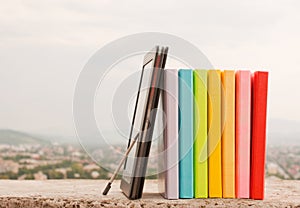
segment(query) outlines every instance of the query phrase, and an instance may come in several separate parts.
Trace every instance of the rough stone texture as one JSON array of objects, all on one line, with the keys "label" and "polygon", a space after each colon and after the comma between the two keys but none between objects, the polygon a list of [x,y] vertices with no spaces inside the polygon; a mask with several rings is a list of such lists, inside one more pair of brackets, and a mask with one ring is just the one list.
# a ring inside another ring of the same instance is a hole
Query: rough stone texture
[{"label": "rough stone texture", "polygon": [[167,200],[161,197],[157,192],[157,180],[147,180],[145,186],[143,197],[142,199],[133,201],[129,200],[120,192],[119,188],[120,180],[114,183],[109,195],[105,196],[101,195],[103,189],[106,184],[105,180],[57,180],[35,181],[22,181],[0,180],[0,208],[7,207],[11,208],[18,207],[41,207],[45,208],[52,207],[69,207],[74,208],[95,207],[93,208],[102,207],[154,207],[248,207],[300,207],[300,181],[287,181],[276,179],[266,179],[266,197],[264,201],[245,199],[195,199]]}]

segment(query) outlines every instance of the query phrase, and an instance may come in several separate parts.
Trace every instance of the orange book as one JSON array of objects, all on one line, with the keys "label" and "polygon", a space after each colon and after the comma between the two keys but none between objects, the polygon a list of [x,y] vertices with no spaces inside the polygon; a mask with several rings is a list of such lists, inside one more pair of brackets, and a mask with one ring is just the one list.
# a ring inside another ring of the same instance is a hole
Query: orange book
[{"label": "orange book", "polygon": [[209,175],[208,179],[209,189],[209,197],[215,197],[222,198],[222,192],[221,155],[221,72],[218,70],[209,70],[208,73],[208,163]]},{"label": "orange book", "polygon": [[222,74],[222,152],[222,180],[223,198],[235,198],[235,71],[231,70],[225,70]]}]

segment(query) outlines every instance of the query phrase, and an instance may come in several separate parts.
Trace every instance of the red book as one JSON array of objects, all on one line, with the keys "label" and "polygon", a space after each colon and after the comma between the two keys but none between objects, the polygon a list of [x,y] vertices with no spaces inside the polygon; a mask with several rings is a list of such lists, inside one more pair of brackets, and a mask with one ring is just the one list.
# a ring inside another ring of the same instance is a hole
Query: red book
[{"label": "red book", "polygon": [[258,71],[253,74],[252,79],[252,129],[251,152],[251,163],[250,198],[255,199],[264,199],[264,188],[265,166],[266,138],[266,127],[267,105],[268,83],[268,72],[262,72]]}]

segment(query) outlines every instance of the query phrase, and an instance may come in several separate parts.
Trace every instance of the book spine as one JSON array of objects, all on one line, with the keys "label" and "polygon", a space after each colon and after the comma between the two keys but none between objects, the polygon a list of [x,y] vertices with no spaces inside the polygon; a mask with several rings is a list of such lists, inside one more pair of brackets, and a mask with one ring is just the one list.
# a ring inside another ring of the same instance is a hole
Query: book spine
[{"label": "book spine", "polygon": [[166,186],[166,193],[165,195],[167,199],[178,199],[179,195],[179,191],[178,160],[178,104],[178,74],[177,70],[173,69],[165,69],[165,76],[164,97],[165,113],[166,120],[165,134],[165,149],[166,161],[165,159],[166,166],[164,170],[166,175],[165,174]]},{"label": "book spine", "polygon": [[251,115],[251,75],[250,71],[237,71],[236,74],[236,198],[249,198],[250,186],[250,153]]},{"label": "book spine", "polygon": [[179,198],[193,198],[194,189],[193,184],[193,123],[193,73],[191,69],[185,70],[181,69],[178,73],[179,73],[179,160],[180,158],[179,167]]},{"label": "book spine", "polygon": [[221,74],[222,84],[222,143],[222,178],[223,198],[235,198],[235,72],[232,70],[226,70]]},{"label": "book spine", "polygon": [[195,101],[194,106],[194,135],[195,139],[194,146],[194,194],[195,198],[208,198],[208,175],[207,152],[207,70],[194,70],[193,76],[194,80],[194,97]]},{"label": "book spine", "polygon": [[209,70],[208,73],[208,159],[209,175],[208,179],[209,183],[209,197],[222,197],[222,190],[221,157],[221,78],[219,70]]},{"label": "book spine", "polygon": [[264,199],[264,187],[265,165],[266,139],[266,126],[267,106],[268,84],[268,72],[256,72],[253,74],[252,81],[253,96],[252,103],[252,130],[251,153],[251,173],[250,196],[253,199]]}]

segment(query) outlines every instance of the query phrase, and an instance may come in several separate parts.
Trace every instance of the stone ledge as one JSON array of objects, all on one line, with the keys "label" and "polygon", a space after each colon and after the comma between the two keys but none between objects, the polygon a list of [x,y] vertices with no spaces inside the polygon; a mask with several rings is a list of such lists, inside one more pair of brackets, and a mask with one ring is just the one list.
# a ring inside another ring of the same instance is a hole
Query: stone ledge
[{"label": "stone ledge", "polygon": [[143,197],[142,199],[133,201],[129,200],[120,192],[119,187],[120,181],[115,182],[108,196],[102,196],[102,191],[107,182],[103,180],[57,180],[35,181],[24,181],[0,180],[0,208],[9,207],[9,208],[20,207],[70,207],[74,208],[93,207],[110,207],[114,206],[119,207],[169,207],[173,206],[180,207],[245,207],[249,206],[254,207],[300,207],[300,181],[290,181],[275,179],[266,179],[266,198],[262,201],[258,200],[240,199],[191,199],[167,200],[161,197],[157,192],[157,180],[147,180],[145,186]]}]

